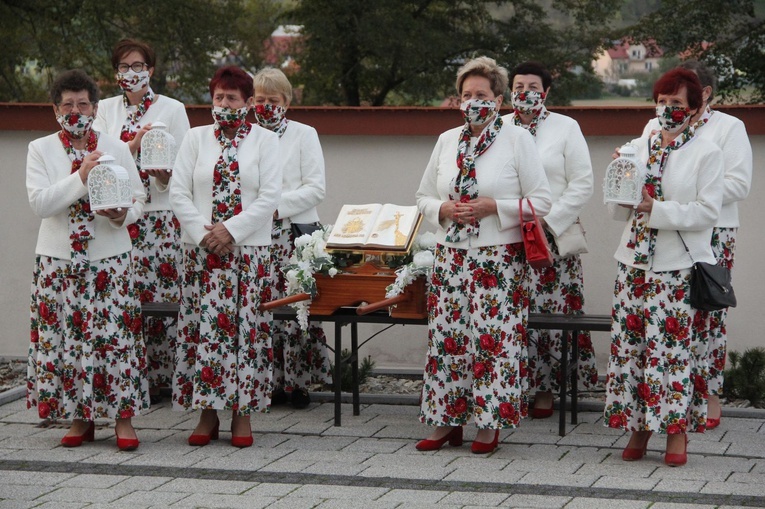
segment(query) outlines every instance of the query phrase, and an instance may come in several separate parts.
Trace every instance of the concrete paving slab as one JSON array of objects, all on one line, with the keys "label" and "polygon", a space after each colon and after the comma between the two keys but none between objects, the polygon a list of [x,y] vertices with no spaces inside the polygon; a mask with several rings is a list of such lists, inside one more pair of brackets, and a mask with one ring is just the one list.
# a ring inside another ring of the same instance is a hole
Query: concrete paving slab
[{"label": "concrete paving slab", "polygon": [[399,503],[414,504],[426,504],[432,506],[441,506],[440,502],[450,493],[448,491],[432,490],[420,490],[398,489],[394,489],[389,491],[376,500],[382,502],[391,501]]},{"label": "concrete paving slab", "polygon": [[222,494],[241,495],[255,487],[258,483],[252,482],[217,480],[193,479],[174,479],[158,487],[153,491],[166,491],[184,493],[193,493]]},{"label": "concrete paving slab", "polygon": [[562,508],[571,501],[571,497],[539,495],[513,494],[505,501],[505,507],[524,508],[555,509]]},{"label": "concrete paving slab", "polygon": [[242,495],[201,494],[200,494],[195,492],[176,502],[169,507],[176,508],[208,508],[245,509],[258,509],[266,507],[274,503],[278,500],[276,497],[254,497]]}]

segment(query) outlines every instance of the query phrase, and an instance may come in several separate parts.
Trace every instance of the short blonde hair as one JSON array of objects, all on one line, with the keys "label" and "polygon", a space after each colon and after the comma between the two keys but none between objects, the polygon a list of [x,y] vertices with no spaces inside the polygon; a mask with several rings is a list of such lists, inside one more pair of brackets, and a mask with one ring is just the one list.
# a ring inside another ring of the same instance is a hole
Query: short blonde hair
[{"label": "short blonde hair", "polygon": [[288,105],[293,98],[292,87],[287,77],[281,70],[274,68],[265,68],[258,72],[253,79],[254,89],[261,88],[266,94],[272,94],[274,93],[282,95]]},{"label": "short blonde hair", "polygon": [[508,73],[507,69],[497,64],[495,60],[489,57],[483,56],[472,59],[465,64],[457,71],[456,89],[461,96],[463,82],[470,76],[479,76],[484,77],[489,80],[492,91],[496,97],[503,95],[507,88],[509,83]]}]

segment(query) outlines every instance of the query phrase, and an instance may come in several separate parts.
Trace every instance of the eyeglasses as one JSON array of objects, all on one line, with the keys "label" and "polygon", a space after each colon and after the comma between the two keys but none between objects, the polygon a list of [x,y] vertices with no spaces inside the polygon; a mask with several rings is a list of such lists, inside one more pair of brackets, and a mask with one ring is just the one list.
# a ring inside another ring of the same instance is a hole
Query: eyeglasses
[{"label": "eyeglasses", "polygon": [[129,65],[126,63],[121,63],[117,65],[117,71],[121,73],[125,73],[131,70],[135,72],[139,72],[143,70],[148,65],[143,62],[135,62]]},{"label": "eyeglasses", "polygon": [[60,103],[57,105],[60,111],[64,114],[71,114],[76,106],[78,113],[84,113],[89,112],[94,104],[93,102],[81,101],[76,103],[70,102]]}]

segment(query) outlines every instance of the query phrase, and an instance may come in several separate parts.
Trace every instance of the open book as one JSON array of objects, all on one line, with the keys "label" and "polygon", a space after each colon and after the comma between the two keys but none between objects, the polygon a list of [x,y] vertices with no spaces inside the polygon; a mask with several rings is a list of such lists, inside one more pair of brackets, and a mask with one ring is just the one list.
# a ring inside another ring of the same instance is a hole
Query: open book
[{"label": "open book", "polygon": [[422,216],[416,206],[403,206],[391,204],[366,204],[362,205],[344,205],[332,229],[326,246],[328,250],[350,250],[354,249],[390,252],[408,252],[422,220]]}]

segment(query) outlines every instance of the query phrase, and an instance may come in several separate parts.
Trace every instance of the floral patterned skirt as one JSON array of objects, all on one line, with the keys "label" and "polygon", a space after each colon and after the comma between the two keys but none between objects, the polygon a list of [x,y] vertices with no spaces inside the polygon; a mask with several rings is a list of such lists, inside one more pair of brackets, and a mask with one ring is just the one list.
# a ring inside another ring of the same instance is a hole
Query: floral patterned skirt
[{"label": "floral patterned skirt", "polygon": [[707,410],[706,359],[707,338],[704,334],[707,314],[692,309],[689,302],[690,269],[664,272],[653,272],[632,268],[619,263],[612,311],[611,348],[607,377],[607,399],[605,409],[605,424],[610,427],[633,431],[650,431],[669,434],[705,431]]},{"label": "floral patterned skirt", "polygon": [[526,338],[527,300],[524,290],[526,260],[521,244],[466,249],[457,249],[438,245],[435,252],[435,263],[428,297],[429,339],[420,416],[422,422],[432,426],[450,426],[465,425],[471,420],[481,429],[515,428],[528,411],[527,397],[528,381]]},{"label": "floral patterned skirt", "polygon": [[138,298],[134,291],[129,253],[90,262],[89,270],[81,274],[67,277],[70,261],[37,255],[33,277],[31,300],[31,339],[27,371],[27,408],[37,407],[39,416],[56,420],[108,418],[112,419],[133,417],[149,406],[144,343],[142,336],[142,321]]},{"label": "floral patterned skirt", "polygon": [[[134,224],[127,226],[133,243],[132,255],[136,290],[142,302],[178,302],[180,295],[180,281],[179,270],[182,266],[182,255],[180,247],[181,232],[179,223],[172,211],[168,210],[146,212],[143,217]],[[147,317],[144,324],[144,336],[147,349],[149,386],[154,387],[171,386],[175,360],[175,348],[177,333],[177,319],[170,317]]]},{"label": "floral patterned skirt", "polygon": [[[559,313],[575,315],[583,313],[584,300],[583,289],[583,273],[581,260],[578,255],[563,257],[555,256],[552,267],[541,269],[528,268],[529,313]],[[532,330],[528,331],[529,368],[531,373],[530,387],[539,391],[559,391],[562,375],[560,361],[563,330]],[[595,361],[595,354],[589,331],[583,331],[578,334],[578,378],[580,388],[587,388],[597,384],[598,374]]]},{"label": "floral patterned skirt", "polygon": [[221,257],[196,246],[184,244],[184,274],[178,326],[179,334],[176,352],[177,361],[173,383],[173,401],[175,409],[229,409],[241,415],[269,411],[272,386],[271,312],[258,311],[259,303],[271,300],[269,246],[253,246],[237,247],[231,254]]},{"label": "floral patterned skirt", "polygon": [[[726,328],[727,314],[727,308],[709,313],[709,338],[708,357],[709,369],[708,388],[711,395],[722,395],[725,368],[727,353],[727,332]],[[733,268],[737,228],[714,228],[711,245],[718,264],[727,266],[732,272]]]},{"label": "floral patterned skirt", "polygon": [[[324,331],[321,327],[314,325],[309,326],[308,331],[301,330],[296,321],[275,320],[272,339],[274,354],[273,371],[274,389],[282,388],[288,392],[298,388],[304,388],[313,383],[328,383],[332,381],[329,355]],[[289,224],[283,227],[283,221],[278,220],[273,223],[271,254],[273,284],[272,291],[274,300],[286,296],[286,280],[282,270],[289,262],[289,258],[292,253],[294,242]]]}]

